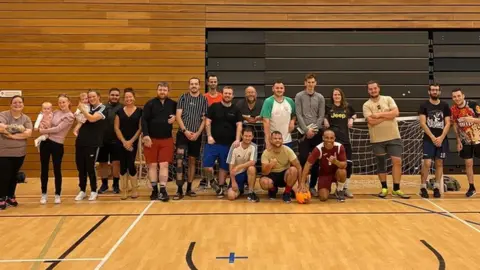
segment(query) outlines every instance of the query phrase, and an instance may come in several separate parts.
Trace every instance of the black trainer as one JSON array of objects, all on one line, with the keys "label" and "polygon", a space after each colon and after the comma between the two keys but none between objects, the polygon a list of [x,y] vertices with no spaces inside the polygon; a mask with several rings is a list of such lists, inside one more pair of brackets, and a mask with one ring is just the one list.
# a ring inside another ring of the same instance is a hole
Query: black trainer
[{"label": "black trainer", "polygon": [[475,188],[469,188],[469,189],[466,194],[466,197],[470,197],[469,198],[474,196],[476,193],[476,192]]},{"label": "black trainer", "polygon": [[5,199],[1,198],[3,199],[0,199],[0,210],[5,210],[7,206]]},{"label": "black trainer", "polygon": [[423,198],[427,198],[428,200],[429,196],[429,195],[426,188],[421,188],[420,190],[420,194],[419,195]]},{"label": "black trainer", "polygon": [[102,184],[98,191],[98,194],[103,194],[107,192],[108,190],[108,184],[104,183],[102,183]]},{"label": "black trainer", "polygon": [[186,196],[192,197],[196,197],[198,195],[192,190],[187,190],[186,192]]},{"label": "black trainer", "polygon": [[112,186],[113,190],[114,195],[115,194],[119,194],[120,193],[120,189],[118,184],[119,183],[115,184]]},{"label": "black trainer", "polygon": [[173,198],[173,200],[180,200],[184,198],[184,194],[180,192],[177,192]]},{"label": "black trainer", "polygon": [[343,189],[341,190],[337,190],[335,193],[336,197],[339,202],[345,202],[345,193]]},{"label": "black trainer", "polygon": [[159,193],[158,194],[158,200],[159,200],[163,202],[168,202],[169,200],[169,196],[166,190],[167,189],[161,189]]},{"label": "black trainer", "polygon": [[216,195],[218,199],[220,199],[224,198],[224,194],[225,190],[224,191],[223,184],[221,187],[220,185],[218,191],[216,191]]},{"label": "black trainer", "polygon": [[291,203],[291,194],[290,192],[288,193],[283,193],[283,201],[286,203]]},{"label": "black trainer", "polygon": [[208,184],[206,179],[202,179],[202,181],[201,179],[197,188],[198,191],[204,191],[208,188]]},{"label": "black trainer", "polygon": [[158,197],[158,188],[153,188],[152,192],[150,196],[151,201],[152,200],[156,200]]},{"label": "black trainer", "polygon": [[220,187],[218,183],[215,179],[213,179],[210,181],[210,185],[214,191],[218,194],[220,190]]},{"label": "black trainer", "polygon": [[18,203],[15,197],[11,198],[8,198],[7,196],[6,202],[7,206],[11,206],[16,207],[18,206]]},{"label": "black trainer", "polygon": [[277,191],[278,193],[278,188],[275,187],[274,190],[270,190],[269,188],[268,193],[268,195],[270,200],[274,200],[276,199]]},{"label": "black trainer", "polygon": [[438,188],[434,188],[433,193],[434,198],[441,198],[441,194]]},{"label": "black trainer", "polygon": [[250,192],[247,196],[248,201],[255,202],[259,202],[260,200],[258,196],[253,192]]}]

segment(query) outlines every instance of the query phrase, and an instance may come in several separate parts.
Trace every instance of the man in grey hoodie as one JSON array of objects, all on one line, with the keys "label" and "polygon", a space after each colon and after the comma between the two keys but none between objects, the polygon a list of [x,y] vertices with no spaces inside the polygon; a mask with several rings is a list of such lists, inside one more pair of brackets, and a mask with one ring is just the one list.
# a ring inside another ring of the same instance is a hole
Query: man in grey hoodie
[{"label": "man in grey hoodie", "polygon": [[[314,74],[306,74],[304,82],[305,90],[296,94],[295,99],[296,115],[299,127],[304,136],[303,138],[299,140],[299,157],[301,165],[304,166],[308,158],[309,154],[316,146],[322,142],[322,131],[325,112],[325,98],[319,93],[315,92],[315,87],[317,83],[316,78]],[[310,188],[311,196],[318,196],[318,192],[315,188],[317,182],[319,166],[318,162],[311,167]]]}]

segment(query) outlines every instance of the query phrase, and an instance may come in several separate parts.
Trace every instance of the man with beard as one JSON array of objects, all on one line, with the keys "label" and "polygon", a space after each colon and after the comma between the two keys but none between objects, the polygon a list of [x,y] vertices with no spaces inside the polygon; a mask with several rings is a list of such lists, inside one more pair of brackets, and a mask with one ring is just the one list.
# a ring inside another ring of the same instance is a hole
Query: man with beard
[{"label": "man with beard", "polygon": [[120,173],[120,157],[121,147],[116,140],[117,138],[114,129],[114,122],[117,112],[124,106],[119,102],[120,96],[120,90],[117,88],[111,88],[109,91],[109,99],[107,104],[105,104],[105,109],[107,117],[106,129],[104,134],[103,145],[100,149],[98,154],[97,161],[100,167],[100,173],[102,180],[102,184],[97,193],[102,194],[108,190],[108,180],[110,172],[109,163],[111,164],[113,179],[113,192],[116,194],[120,193],[119,185]]},{"label": "man with beard", "polygon": [[265,137],[266,148],[269,148],[271,140],[270,136],[272,131],[277,131],[282,134],[283,142],[287,147],[292,147],[292,140],[291,133],[295,126],[295,103],[291,98],[284,96],[285,91],[285,87],[282,81],[276,81],[272,87],[273,95],[266,99],[263,105],[260,116],[263,118],[263,122]]},{"label": "man with beard", "polygon": [[451,114],[449,106],[446,102],[440,100],[439,98],[441,94],[440,85],[434,84],[429,86],[429,100],[424,102],[420,107],[419,111],[420,125],[424,131],[423,144],[423,160],[421,176],[421,184],[420,195],[424,198],[429,198],[426,186],[426,183],[432,163],[432,160],[435,160],[435,185],[433,190],[433,194],[436,199],[441,197],[440,191],[441,179],[443,176],[443,162],[449,149],[448,139],[445,139],[449,131],[450,125],[450,116]]},{"label": "man with beard", "polygon": [[[296,94],[295,99],[295,105],[296,115],[300,129],[302,130],[305,137],[299,142],[299,157],[301,165],[305,166],[308,156],[314,148],[322,142],[322,130],[325,114],[325,98],[319,93],[315,92],[316,78],[314,74],[306,74],[304,81],[305,90]],[[318,166],[318,162],[315,162],[312,167],[310,182],[310,191],[312,195],[316,197],[318,195],[315,188],[317,181]]]},{"label": "man with beard", "polygon": [[270,147],[263,152],[261,157],[262,167],[262,176],[260,180],[260,185],[263,190],[268,190],[268,195],[271,200],[275,200],[279,187],[285,187],[283,195],[283,200],[286,204],[291,202],[291,194],[292,188],[302,175],[302,169],[296,155],[291,148],[288,147],[283,144],[284,140],[280,131],[273,131],[270,135]]},{"label": "man with beard", "polygon": [[[166,186],[168,181],[168,171],[169,163],[173,163],[174,144],[172,135],[173,125],[175,118],[177,103],[168,97],[169,87],[168,83],[164,82],[160,82],[157,87],[157,96],[146,103],[143,110],[142,122],[142,126],[144,149],[144,153],[148,167],[148,173],[152,188],[152,193],[150,197],[153,201],[157,199],[165,202],[170,199],[166,190]],[[158,189],[158,181],[160,184],[160,193]]]},{"label": "man with beard", "polygon": [[[235,148],[239,146],[242,132],[242,116],[238,108],[232,104],[233,94],[234,91],[232,87],[227,86],[223,88],[223,96],[221,102],[212,104],[208,110],[208,114],[206,122],[206,130],[208,138],[207,144],[205,145],[203,161],[204,172],[207,180],[215,191],[218,198],[223,198],[225,190],[225,181],[229,166],[226,162],[231,145]],[[219,181],[217,182],[213,176],[214,172],[213,167],[217,158],[219,162]]]},{"label": "man with beard", "polygon": [[176,117],[179,127],[179,131],[177,132],[176,143],[177,148],[176,153],[177,170],[176,179],[177,186],[178,188],[173,200],[179,200],[184,197],[183,190],[184,179],[183,172],[183,162],[186,150],[188,154],[188,177],[186,193],[187,196],[195,197],[196,193],[191,188],[195,173],[195,163],[200,154],[201,144],[201,135],[205,125],[205,118],[207,113],[208,105],[207,100],[204,96],[200,94],[200,79],[194,77],[189,80],[189,92],[181,95],[178,101],[176,113]]},{"label": "man with beard", "polygon": [[238,107],[243,117],[244,121],[251,124],[260,121],[261,119],[260,115],[263,104],[263,100],[257,100],[257,94],[256,89],[252,86],[248,86],[245,90],[245,98],[240,100],[236,103],[236,107]]},{"label": "man with beard", "polygon": [[335,141],[335,133],[329,129],[323,133],[323,142],[315,147],[309,157],[303,169],[302,180],[299,184],[299,190],[305,190],[306,188],[307,178],[311,168],[316,162],[320,162],[320,170],[318,174],[318,193],[321,201],[327,201],[329,196],[332,183],[337,183],[337,189],[335,194],[339,202],[345,202],[345,196],[344,185],[346,181],[347,170],[346,172],[347,164],[346,151],[343,145]]},{"label": "man with beard", "polygon": [[402,158],[403,146],[396,118],[399,114],[398,108],[394,100],[389,96],[380,95],[380,87],[378,83],[374,81],[368,81],[367,87],[370,98],[363,105],[363,116],[367,119],[371,144],[373,152],[377,160],[377,171],[382,187],[379,197],[384,198],[388,195],[388,189],[386,180],[387,176],[387,161],[386,157],[387,153],[391,157],[393,166],[392,171],[393,182],[394,184],[392,195],[405,199],[411,198],[400,190],[400,185],[402,173]]},{"label": "man with beard", "polygon": [[451,116],[457,140],[457,149],[460,153],[460,157],[465,160],[465,169],[469,184],[469,188],[466,194],[466,197],[471,197],[476,194],[476,190],[474,184],[473,159],[474,156],[480,159],[480,105],[473,101],[469,100],[465,100],[465,96],[460,88],[452,90],[452,99],[454,104],[451,108]]},{"label": "man with beard", "polygon": [[208,78],[208,92],[204,95],[206,98],[208,102],[208,106],[210,107],[213,103],[221,102],[222,100],[222,93],[218,91],[217,90],[218,84],[218,80],[216,75],[209,75]]}]

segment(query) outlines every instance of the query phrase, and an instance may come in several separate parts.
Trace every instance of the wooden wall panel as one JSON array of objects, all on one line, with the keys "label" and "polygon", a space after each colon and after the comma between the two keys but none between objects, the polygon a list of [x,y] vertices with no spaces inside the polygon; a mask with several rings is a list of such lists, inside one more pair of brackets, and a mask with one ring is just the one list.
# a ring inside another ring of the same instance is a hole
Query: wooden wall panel
[{"label": "wooden wall panel", "polygon": [[[133,87],[139,91],[139,101],[144,102],[155,93],[155,84],[161,80],[169,81],[172,86],[172,96],[176,98],[187,89],[187,80],[192,76],[205,77],[205,35],[207,27],[218,28],[317,28],[325,29],[344,28],[478,28],[480,24],[480,6],[477,0],[252,0],[208,0],[204,1],[190,0],[0,0],[0,89],[22,89],[26,98],[26,111],[31,117],[35,117],[43,100],[54,100],[58,93],[67,93],[76,99],[80,91],[92,88],[100,89],[103,95],[111,87]],[[38,176],[38,152],[30,145],[25,169],[30,176]],[[73,159],[72,134],[67,141],[64,174],[68,176],[76,175]],[[8,100],[0,99],[0,110],[8,109]]]}]

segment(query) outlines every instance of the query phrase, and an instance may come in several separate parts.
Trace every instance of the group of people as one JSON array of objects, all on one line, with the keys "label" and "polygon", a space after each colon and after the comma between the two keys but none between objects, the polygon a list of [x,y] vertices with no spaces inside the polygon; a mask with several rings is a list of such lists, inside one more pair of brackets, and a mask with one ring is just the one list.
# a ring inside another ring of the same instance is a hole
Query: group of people
[{"label": "group of people", "polygon": [[[174,164],[177,189],[173,199],[178,201],[185,196],[196,197],[192,187],[197,159],[203,154],[202,167],[205,178],[200,181],[198,189],[204,189],[210,185],[218,197],[234,200],[246,192],[248,201],[259,202],[259,197],[254,192],[257,176],[258,145],[253,143],[254,133],[251,124],[262,123],[265,136],[265,148],[261,154],[261,175],[259,183],[270,199],[275,199],[280,188],[284,188],[282,200],[288,204],[296,192],[307,192],[323,201],[329,198],[332,184],[336,182],[335,195],[340,203],[354,196],[348,188],[353,165],[349,131],[357,115],[340,88],[332,89],[331,104],[326,104],[324,96],[315,91],[316,76],[308,73],[304,80],[305,89],[297,94],[294,99],[285,96],[285,85],[277,80],[272,87],[273,95],[262,101],[257,98],[256,88],[250,86],[245,89],[245,98],[233,103],[234,89],[228,85],[218,90],[218,78],[214,75],[208,76],[208,92],[200,94],[200,78],[189,79],[189,90],[176,101],[168,97],[170,89],[167,82],[157,84],[157,96],[151,99],[141,108],[136,106],[134,89],[124,89],[122,105],[120,89],[110,88],[107,104],[100,103],[100,92],[92,90],[81,94],[76,112],[72,113],[70,98],[64,94],[58,95],[58,110],[49,102],[42,103],[42,110],[34,125],[29,117],[23,114],[24,98],[18,95],[11,99],[11,109],[0,113],[0,166],[3,172],[0,176],[0,209],[18,205],[15,196],[16,176],[23,163],[26,153],[27,140],[36,129],[41,135],[34,141],[40,152],[41,168],[41,204],[48,202],[47,192],[49,165],[51,156],[55,178],[55,203],[61,203],[62,176],[61,169],[65,138],[75,123],[75,161],[77,166],[80,190],[75,200],[79,201],[86,198],[87,179],[89,179],[91,192],[88,199],[92,201],[109,190],[108,177],[113,176],[112,190],[124,199],[138,197],[138,183],[135,163],[139,139],[141,138],[152,191],[151,198],[167,202],[170,198],[166,188],[169,176],[169,164]],[[448,151],[447,133],[452,123],[457,135],[457,149],[465,160],[469,186],[466,197],[475,195],[473,176],[473,156],[480,157],[480,106],[472,101],[467,101],[460,88],[452,91],[453,104],[451,108],[439,98],[441,93],[439,85],[429,85],[429,99],[419,108],[420,122],[425,134],[423,146],[424,155],[420,195],[427,199],[426,181],[433,159],[435,164],[437,184],[434,189],[434,197],[440,197],[439,180],[443,171],[443,163]],[[369,98],[363,105],[363,115],[368,123],[370,140],[377,163],[377,171],[382,187],[379,197],[387,197],[387,153],[392,160],[393,189],[391,195],[406,199],[410,198],[400,188],[403,146],[396,118],[400,114],[394,99],[380,94],[380,84],[371,80],[367,85]],[[292,133],[296,126],[302,136],[298,141],[298,156],[292,149]],[[98,162],[102,185],[97,189],[96,161]],[[205,132],[207,141],[201,154],[202,136]],[[176,121],[178,125],[175,142],[173,138],[173,126]],[[217,164],[219,169],[217,176],[214,169]],[[189,166],[185,173],[184,160]]]}]

